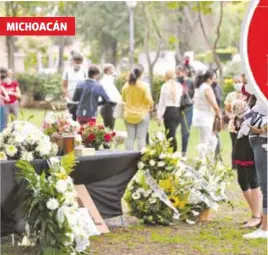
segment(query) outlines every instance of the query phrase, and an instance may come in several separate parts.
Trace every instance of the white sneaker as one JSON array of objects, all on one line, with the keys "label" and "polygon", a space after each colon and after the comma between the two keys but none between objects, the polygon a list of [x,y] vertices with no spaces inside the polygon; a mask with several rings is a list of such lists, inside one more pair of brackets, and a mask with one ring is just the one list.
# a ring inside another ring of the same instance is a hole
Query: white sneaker
[{"label": "white sneaker", "polygon": [[246,239],[257,239],[261,238],[264,239],[268,239],[268,231],[265,231],[260,228],[259,229],[251,233],[243,235],[243,238]]}]

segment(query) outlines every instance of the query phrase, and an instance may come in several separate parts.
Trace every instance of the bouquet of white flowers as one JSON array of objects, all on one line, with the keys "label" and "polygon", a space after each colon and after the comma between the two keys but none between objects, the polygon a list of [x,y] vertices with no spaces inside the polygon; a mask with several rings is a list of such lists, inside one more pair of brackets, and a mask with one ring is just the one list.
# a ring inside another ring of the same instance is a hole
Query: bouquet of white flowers
[{"label": "bouquet of white flowers", "polygon": [[88,248],[90,244],[89,239],[90,236],[100,234],[92,220],[86,208],[78,208],[77,198],[77,194],[74,186],[73,181],[69,175],[72,171],[75,164],[75,158],[73,153],[63,156],[60,161],[56,158],[50,158],[49,178],[44,171],[41,175],[37,174],[34,168],[29,162],[23,161],[18,161],[16,166],[22,170],[18,174],[19,179],[26,181],[27,185],[27,194],[24,201],[27,225],[26,232],[26,236],[30,241],[26,243],[39,245],[41,250],[41,254],[83,254]]},{"label": "bouquet of white flowers", "polygon": [[56,155],[58,149],[56,145],[51,143],[50,138],[34,125],[26,121],[15,121],[11,123],[6,127],[0,135],[0,154],[2,159],[20,159],[28,161],[38,158],[47,158],[50,156]]}]

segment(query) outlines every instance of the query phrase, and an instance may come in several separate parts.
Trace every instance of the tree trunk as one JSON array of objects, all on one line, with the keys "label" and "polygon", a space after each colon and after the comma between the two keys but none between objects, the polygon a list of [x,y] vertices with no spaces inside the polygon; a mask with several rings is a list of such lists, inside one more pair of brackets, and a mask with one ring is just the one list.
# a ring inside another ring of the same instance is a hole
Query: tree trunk
[{"label": "tree trunk", "polygon": [[101,38],[101,42],[103,42],[102,49],[103,55],[104,53],[104,58],[106,63],[110,63],[114,65],[116,65],[117,59],[117,40],[115,39],[111,36],[105,33],[102,33]]},{"label": "tree trunk", "polygon": [[[10,36],[6,36],[6,43],[8,58],[8,68],[12,69],[15,73],[15,63],[14,56],[15,50],[14,41],[14,37]],[[15,10],[14,9],[13,2],[6,2],[5,5],[6,15],[7,17],[12,16],[16,16],[14,15]]]},{"label": "tree trunk", "polygon": [[60,36],[59,52],[58,72],[62,73],[64,68],[64,52],[65,42],[65,38],[63,35],[61,38]]},{"label": "tree trunk", "polygon": [[223,80],[223,71],[221,63],[219,58],[216,52],[217,48],[217,45],[221,35],[220,30],[222,24],[223,16],[223,2],[220,2],[220,15],[219,20],[217,26],[216,37],[214,41],[213,46],[210,44],[208,36],[206,32],[202,18],[200,3],[198,3],[199,8],[198,15],[199,21],[201,28],[203,34],[206,42],[210,49],[211,49],[213,56],[215,62],[219,71],[219,76],[220,84]]}]

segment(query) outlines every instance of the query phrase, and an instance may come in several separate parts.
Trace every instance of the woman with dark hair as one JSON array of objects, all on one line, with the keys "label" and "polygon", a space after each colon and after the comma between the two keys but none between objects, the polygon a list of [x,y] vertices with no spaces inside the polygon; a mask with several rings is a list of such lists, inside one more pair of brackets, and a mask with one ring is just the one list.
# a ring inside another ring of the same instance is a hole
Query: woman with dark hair
[{"label": "woman with dark hair", "polygon": [[128,82],[124,86],[122,90],[122,99],[125,104],[124,109],[124,118],[128,136],[126,140],[125,145],[127,150],[133,150],[135,141],[137,138],[138,146],[139,150],[146,146],[146,135],[148,130],[149,124],[149,111],[153,105],[153,101],[149,90],[147,86],[141,81],[141,77],[143,73],[144,69],[141,65],[137,65],[132,68],[132,70],[130,74]]},{"label": "woman with dark hair", "polygon": [[194,103],[193,116],[193,126],[199,130],[200,138],[200,144],[208,144],[213,134],[213,125],[215,117],[220,118],[220,109],[217,103],[216,98],[213,91],[211,86],[214,81],[216,76],[214,71],[209,70],[204,74],[196,76],[195,85]]}]

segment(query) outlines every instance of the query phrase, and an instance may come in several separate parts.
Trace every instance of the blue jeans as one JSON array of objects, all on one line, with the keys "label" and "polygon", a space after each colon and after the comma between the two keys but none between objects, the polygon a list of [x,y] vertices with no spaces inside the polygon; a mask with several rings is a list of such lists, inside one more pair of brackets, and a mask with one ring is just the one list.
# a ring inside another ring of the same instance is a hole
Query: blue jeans
[{"label": "blue jeans", "polygon": [[2,132],[6,125],[5,120],[6,119],[5,116],[5,108],[4,106],[0,106],[0,116],[1,114],[0,119],[0,132]]},{"label": "blue jeans", "polygon": [[262,191],[263,197],[263,212],[266,216],[268,214],[267,205],[268,202],[267,197],[267,152],[262,146],[262,145],[267,144],[267,138],[263,137],[253,136],[255,137],[250,137],[249,141],[251,146],[253,150],[255,163],[255,168],[256,168],[260,184],[260,187]]},{"label": "blue jeans", "polygon": [[185,155],[186,153],[189,139],[191,124],[192,126],[193,110],[193,106],[189,106],[191,107],[188,107],[181,112],[181,128],[182,146],[182,154]]}]

